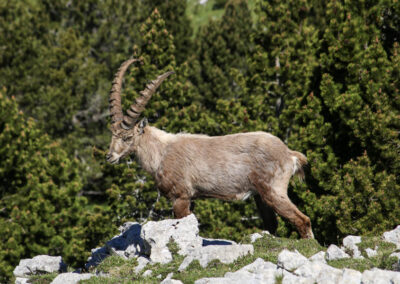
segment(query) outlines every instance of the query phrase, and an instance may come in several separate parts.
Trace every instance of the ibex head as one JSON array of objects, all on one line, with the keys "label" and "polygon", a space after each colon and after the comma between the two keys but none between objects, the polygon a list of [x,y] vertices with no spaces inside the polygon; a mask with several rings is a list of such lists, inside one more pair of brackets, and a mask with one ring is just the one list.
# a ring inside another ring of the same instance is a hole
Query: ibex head
[{"label": "ibex head", "polygon": [[137,139],[143,132],[143,130],[147,123],[147,119],[143,119],[138,121],[141,114],[144,110],[146,105],[156,90],[166,78],[174,72],[172,71],[167,72],[159,76],[154,80],[148,84],[144,90],[140,92],[140,95],[130,107],[127,111],[127,115],[123,114],[121,103],[121,94],[123,77],[126,71],[131,64],[140,60],[137,59],[130,59],[122,63],[114,78],[111,89],[109,102],[110,104],[111,126],[112,138],[109,151],[106,157],[108,162],[113,163],[118,163],[120,159],[134,152],[137,144]]}]

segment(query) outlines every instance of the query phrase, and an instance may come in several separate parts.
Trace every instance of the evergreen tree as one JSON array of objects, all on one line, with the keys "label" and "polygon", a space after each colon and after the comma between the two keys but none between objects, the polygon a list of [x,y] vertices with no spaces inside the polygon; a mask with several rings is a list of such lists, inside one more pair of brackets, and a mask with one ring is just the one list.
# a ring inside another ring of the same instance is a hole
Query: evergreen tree
[{"label": "evergreen tree", "polygon": [[[271,131],[285,140],[291,148],[306,153],[310,164],[305,184],[294,183],[292,197],[305,213],[311,217],[316,237],[323,242],[333,242],[347,234],[357,235],[380,232],[391,228],[399,222],[399,212],[394,204],[398,203],[398,185],[399,167],[398,156],[399,137],[396,131],[399,126],[398,89],[398,42],[388,46],[380,40],[383,36],[380,20],[390,6],[384,1],[371,5],[354,2],[332,2],[323,7],[311,1],[293,2],[260,2],[258,13],[259,18],[257,31],[254,36],[258,51],[252,58],[249,87],[266,95],[267,104],[272,106],[277,102],[285,104],[276,107],[279,111],[268,120]],[[288,232],[281,222],[280,233]]]},{"label": "evergreen tree", "polygon": [[194,69],[192,80],[198,87],[201,94],[204,98],[204,103],[207,108],[211,110],[215,110],[217,99],[233,100],[242,96],[243,89],[241,89],[240,83],[235,81],[237,75],[246,76],[247,65],[246,58],[251,49],[250,33],[252,28],[251,16],[246,1],[238,0],[233,0],[228,2],[222,19],[216,21],[212,21],[200,31],[196,44],[197,52],[196,62],[191,64],[198,64],[200,70]]},{"label": "evergreen tree", "polygon": [[186,13],[187,1],[173,0],[152,0],[150,1],[146,1],[146,3],[151,10],[157,9],[165,23],[165,26],[168,31],[173,37],[173,41],[175,48],[174,56],[175,56],[178,65],[182,63],[187,60],[189,55],[191,55],[192,43],[191,37],[193,32],[190,21]]},{"label": "evergreen tree", "polygon": [[0,5],[0,13],[5,15],[0,25],[3,36],[0,45],[7,47],[0,60],[0,85],[5,86],[8,94],[14,94],[21,107],[28,115],[33,116],[46,131],[56,137],[62,137],[73,130],[73,116],[84,102],[86,94],[92,95],[98,83],[98,78],[102,68],[96,65],[93,59],[89,58],[90,47],[86,43],[73,29],[68,28],[62,29],[60,22],[55,21],[61,12],[57,13],[52,10],[58,7],[48,6],[46,1],[21,1]]},{"label": "evergreen tree", "polygon": [[85,261],[91,247],[97,245],[98,241],[111,233],[104,225],[98,228],[92,226],[109,221],[97,209],[89,213],[83,208],[87,205],[87,199],[77,196],[82,186],[77,161],[68,157],[66,152],[61,149],[58,143],[52,141],[40,131],[32,119],[26,119],[23,113],[18,111],[16,101],[0,94],[0,150],[2,158],[0,162],[0,209],[0,233],[2,241],[0,245],[0,272],[2,282],[9,278],[13,269],[20,259],[34,256],[40,254],[62,255],[68,264],[77,265]]}]

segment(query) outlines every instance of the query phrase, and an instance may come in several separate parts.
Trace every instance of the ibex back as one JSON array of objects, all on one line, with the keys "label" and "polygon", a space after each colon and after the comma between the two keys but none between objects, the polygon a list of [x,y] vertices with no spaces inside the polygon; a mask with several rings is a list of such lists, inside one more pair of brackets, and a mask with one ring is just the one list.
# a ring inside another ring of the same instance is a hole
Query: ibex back
[{"label": "ibex back", "polygon": [[124,73],[130,65],[138,59],[131,59],[124,62],[116,74],[110,94],[110,106],[112,139],[107,159],[111,163],[118,163],[122,157],[134,154],[143,168],[154,176],[159,190],[173,201],[173,212],[178,219],[190,214],[190,200],[200,197],[211,197],[227,200],[243,200],[253,194],[259,194],[264,202],[276,212],[296,226],[302,238],[313,238],[310,219],[298,210],[288,197],[287,190],[290,178],[295,174],[304,176],[303,167],[307,161],[305,156],[298,152],[290,150],[280,139],[268,133],[262,132],[254,132],[212,137],[206,135],[184,134],[172,134],[148,125],[146,119],[139,120],[140,115],[151,97],[163,80],[174,72],[168,72],[160,76],[149,84],[127,111],[127,115],[123,114],[121,104],[121,87]]}]

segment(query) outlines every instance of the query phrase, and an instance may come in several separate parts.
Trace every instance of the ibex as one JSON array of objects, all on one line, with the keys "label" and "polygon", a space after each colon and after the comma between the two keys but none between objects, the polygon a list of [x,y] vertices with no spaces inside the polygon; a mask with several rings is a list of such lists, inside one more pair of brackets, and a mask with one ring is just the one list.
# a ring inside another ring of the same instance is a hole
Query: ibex
[{"label": "ibex", "polygon": [[302,213],[298,209],[288,198],[287,191],[289,180],[295,174],[303,177],[304,173],[302,167],[308,162],[303,154],[291,150],[278,138],[266,132],[254,132],[212,137],[206,135],[184,134],[172,134],[148,125],[146,118],[139,121],[140,116],[151,97],[160,85],[172,72],[168,72],[158,77],[147,85],[127,111],[127,115],[123,114],[121,103],[121,89],[124,74],[129,66],[139,59],[129,59],[122,64],[115,76],[109,99],[110,107],[112,139],[107,157],[108,163],[118,163],[122,158],[131,154],[135,155],[140,165],[154,177],[159,190],[173,202],[173,212],[178,219],[190,214],[190,204],[192,199],[203,197],[211,197],[227,200],[243,200],[253,194],[259,194],[264,202],[278,214],[290,221],[296,227],[302,238],[313,238],[310,219]]}]

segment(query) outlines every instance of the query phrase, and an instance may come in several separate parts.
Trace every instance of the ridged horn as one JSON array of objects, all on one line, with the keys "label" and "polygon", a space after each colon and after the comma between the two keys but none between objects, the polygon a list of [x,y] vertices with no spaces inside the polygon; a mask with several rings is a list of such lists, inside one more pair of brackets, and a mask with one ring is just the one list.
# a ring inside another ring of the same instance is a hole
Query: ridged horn
[{"label": "ridged horn", "polygon": [[111,121],[113,125],[115,122],[122,121],[124,117],[122,109],[121,100],[122,83],[124,75],[129,66],[133,63],[139,61],[139,59],[130,59],[123,62],[118,70],[115,75],[112,83],[112,87],[110,93],[109,101]]},{"label": "ridged horn", "polygon": [[127,115],[123,117],[123,120],[121,124],[122,128],[126,129],[131,129],[135,124],[139,118],[140,114],[144,111],[146,105],[150,99],[157,89],[166,78],[170,75],[174,73],[173,71],[169,71],[159,76],[154,80],[148,84],[144,90],[140,92],[140,95],[130,107],[127,111]]}]

